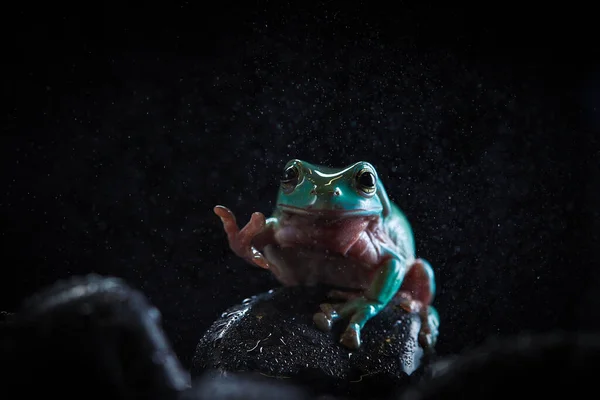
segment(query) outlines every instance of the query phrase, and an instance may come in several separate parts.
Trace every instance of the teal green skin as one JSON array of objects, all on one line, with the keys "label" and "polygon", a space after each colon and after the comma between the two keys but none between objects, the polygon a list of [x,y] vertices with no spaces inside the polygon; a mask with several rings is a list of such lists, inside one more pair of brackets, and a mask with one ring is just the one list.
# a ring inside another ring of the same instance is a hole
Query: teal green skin
[{"label": "teal green skin", "polygon": [[[357,265],[368,266],[371,272],[369,284],[365,286],[363,294],[340,305],[328,304],[321,305],[321,312],[315,314],[314,320],[321,329],[328,330],[336,319],[349,319],[349,323],[341,341],[349,347],[360,347],[360,332],[368,320],[375,316],[398,294],[400,289],[410,292],[425,307],[420,311],[423,324],[421,345],[431,346],[436,342],[439,320],[436,310],[430,305],[436,290],[434,276],[431,266],[424,260],[415,258],[415,244],[412,230],[406,217],[398,207],[391,203],[374,167],[366,162],[359,162],[342,169],[323,167],[300,160],[292,160],[286,164],[278,195],[276,208],[272,216],[266,220],[265,229],[257,236],[255,252],[264,254],[277,278],[285,284],[315,283],[298,276],[298,268],[310,268],[313,276],[319,271],[318,281],[349,287],[361,287],[367,274],[351,273],[345,276],[344,269],[328,269],[321,266],[325,259],[318,258],[313,268],[309,266],[311,260],[303,260],[299,263],[282,262],[285,255],[269,244],[275,243],[279,248],[303,248],[317,242],[326,248],[328,253],[341,254],[343,259],[356,261]],[[327,225],[321,221],[346,221]],[[359,178],[366,173],[371,176]],[[335,271],[330,274],[320,271]]]}]

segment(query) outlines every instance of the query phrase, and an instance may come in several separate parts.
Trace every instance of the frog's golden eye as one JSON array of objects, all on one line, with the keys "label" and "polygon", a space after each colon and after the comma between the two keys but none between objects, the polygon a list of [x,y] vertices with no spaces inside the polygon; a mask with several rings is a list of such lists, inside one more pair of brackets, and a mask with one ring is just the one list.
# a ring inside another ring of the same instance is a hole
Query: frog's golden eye
[{"label": "frog's golden eye", "polygon": [[300,175],[300,171],[296,165],[291,165],[285,169],[281,178],[281,182],[282,188],[286,191],[291,191],[297,186]]},{"label": "frog's golden eye", "polygon": [[357,173],[356,178],[356,187],[363,193],[370,196],[374,194],[376,190],[376,179],[374,173],[368,169],[362,169]]}]

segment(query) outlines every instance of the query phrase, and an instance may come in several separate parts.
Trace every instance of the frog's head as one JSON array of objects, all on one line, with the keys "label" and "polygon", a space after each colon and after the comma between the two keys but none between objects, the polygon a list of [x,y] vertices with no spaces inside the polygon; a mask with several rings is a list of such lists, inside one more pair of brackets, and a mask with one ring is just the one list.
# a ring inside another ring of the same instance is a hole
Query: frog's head
[{"label": "frog's head", "polygon": [[312,215],[338,217],[382,215],[387,216],[390,211],[390,204],[385,190],[378,177],[375,169],[371,164],[361,161],[344,168],[332,168],[315,165],[294,158],[286,164],[282,175],[277,204],[278,209],[284,212],[305,215]]}]

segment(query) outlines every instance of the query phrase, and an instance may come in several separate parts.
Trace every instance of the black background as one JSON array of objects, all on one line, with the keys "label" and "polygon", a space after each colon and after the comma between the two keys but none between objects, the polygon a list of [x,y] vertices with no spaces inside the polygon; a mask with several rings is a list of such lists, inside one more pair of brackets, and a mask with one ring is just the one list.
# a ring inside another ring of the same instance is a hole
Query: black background
[{"label": "black background", "polygon": [[554,329],[594,329],[598,328],[599,240],[600,171],[597,133],[600,127],[600,65],[591,8],[530,8],[505,2],[440,8],[422,4],[371,2],[248,2],[243,5],[222,1],[201,5],[194,2],[134,5],[121,3],[45,5],[24,2],[3,12],[2,91],[9,104],[2,108],[2,175],[0,197],[3,251],[0,310],[14,311],[25,296],[60,278],[92,272],[119,276],[143,291],[163,313],[166,331],[186,366],[200,334],[229,306],[278,284],[267,272],[252,268],[230,253],[220,223],[211,210],[215,204],[228,205],[244,223],[253,211],[269,212],[273,206],[281,167],[290,157],[338,167],[363,159],[375,164],[393,201],[406,211],[414,227],[419,255],[428,259],[436,271],[438,294],[435,303],[441,315],[440,353],[449,354],[479,343],[488,336]]}]

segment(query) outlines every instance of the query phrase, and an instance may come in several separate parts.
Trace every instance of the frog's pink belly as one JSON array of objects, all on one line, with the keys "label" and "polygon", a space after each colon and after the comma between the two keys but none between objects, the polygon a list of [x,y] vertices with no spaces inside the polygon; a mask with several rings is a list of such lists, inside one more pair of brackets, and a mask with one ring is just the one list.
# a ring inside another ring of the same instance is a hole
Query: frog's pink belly
[{"label": "frog's pink belly", "polygon": [[321,250],[314,250],[306,248],[282,248],[276,245],[268,245],[263,251],[268,260],[275,266],[272,271],[278,280],[285,285],[306,285],[325,284],[349,288],[363,289],[369,286],[372,274],[372,268],[368,265],[342,255],[327,253]]}]

